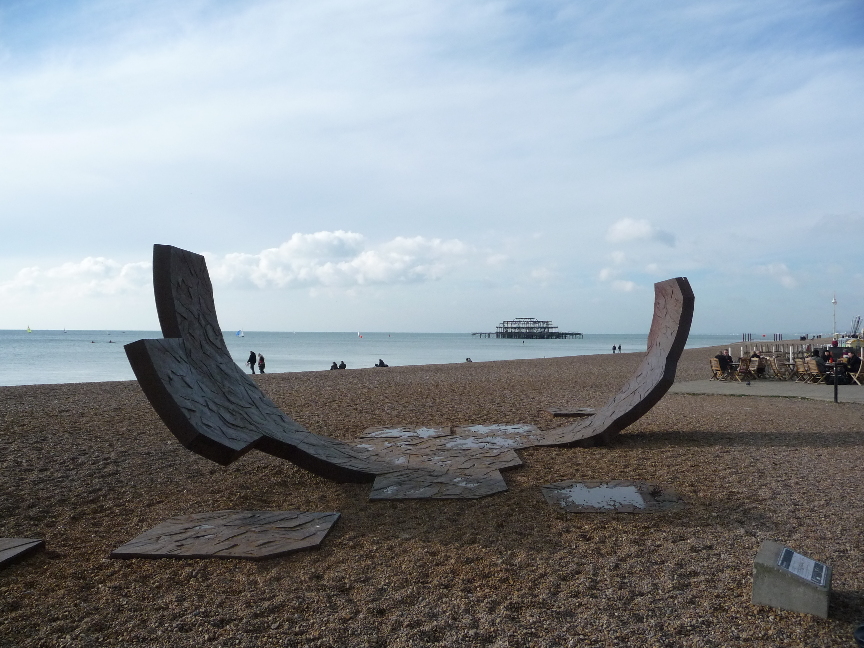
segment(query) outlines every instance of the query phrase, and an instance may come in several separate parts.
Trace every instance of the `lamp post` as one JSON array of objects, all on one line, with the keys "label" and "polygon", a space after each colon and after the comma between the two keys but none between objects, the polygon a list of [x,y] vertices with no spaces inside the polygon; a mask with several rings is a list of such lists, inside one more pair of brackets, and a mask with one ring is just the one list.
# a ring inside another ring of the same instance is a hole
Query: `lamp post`
[{"label": "lamp post", "polygon": [[836,334],[836,307],[837,303],[836,296],[836,292],[835,292],[831,302],[833,305],[833,328],[832,339]]}]

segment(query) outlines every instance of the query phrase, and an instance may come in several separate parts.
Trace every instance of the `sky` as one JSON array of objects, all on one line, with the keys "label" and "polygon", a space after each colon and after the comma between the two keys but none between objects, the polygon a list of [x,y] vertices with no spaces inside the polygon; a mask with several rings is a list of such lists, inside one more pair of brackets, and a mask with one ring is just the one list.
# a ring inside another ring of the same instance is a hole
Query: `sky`
[{"label": "sky", "polygon": [[492,330],[502,320],[525,316],[551,320],[563,330],[590,333],[644,333],[650,327],[654,282],[686,275],[697,298],[692,331],[705,334],[831,333],[834,325],[843,332],[864,307],[864,0],[658,1],[321,0],[309,2],[238,0],[5,0],[0,5],[0,329],[158,329],[150,267],[153,243],[173,245],[206,255],[222,328],[250,330],[468,332]]}]

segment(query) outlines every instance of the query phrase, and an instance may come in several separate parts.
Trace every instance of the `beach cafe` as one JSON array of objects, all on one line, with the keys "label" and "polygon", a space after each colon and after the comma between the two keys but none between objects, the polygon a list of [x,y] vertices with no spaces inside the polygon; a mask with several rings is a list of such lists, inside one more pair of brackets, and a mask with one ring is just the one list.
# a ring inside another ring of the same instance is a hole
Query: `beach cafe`
[{"label": "beach cafe", "polygon": [[864,364],[861,360],[861,339],[837,339],[824,344],[743,344],[735,355],[732,347],[710,359],[711,379],[721,381],[786,380],[811,384],[851,384],[864,385]]}]

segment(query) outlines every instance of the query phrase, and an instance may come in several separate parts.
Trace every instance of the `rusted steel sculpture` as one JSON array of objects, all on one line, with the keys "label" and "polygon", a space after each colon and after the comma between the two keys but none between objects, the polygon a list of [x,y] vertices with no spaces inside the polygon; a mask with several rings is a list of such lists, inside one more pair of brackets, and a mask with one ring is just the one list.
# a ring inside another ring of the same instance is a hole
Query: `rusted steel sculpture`
[{"label": "rusted steel sculpture", "polygon": [[475,426],[431,433],[427,429],[387,432],[395,438],[382,437],[380,431],[350,444],[312,433],[283,413],[230,357],[219,326],[208,272],[204,257],[172,246],[154,245],[153,265],[155,300],[164,339],[143,339],[125,346],[127,356],[144,393],[167,426],[186,448],[225,466],[253,448],[278,456],[318,475],[338,481],[373,482],[371,499],[424,498],[477,498],[507,489],[499,471],[522,464],[514,450],[534,446],[596,445],[606,443],[652,408],[673,384],[677,364],[689,333],[695,298],[685,277],[655,283],[655,304],[646,357],[630,381],[596,414],[574,424],[543,432],[532,426]]},{"label": "rusted steel sculpture", "polygon": [[154,292],[163,339],[144,339],[125,345],[126,353],[141,388],[164,423],[186,448],[225,466],[254,448],[278,456],[325,478],[346,482],[373,482],[372,499],[419,498],[477,498],[507,489],[496,465],[488,465],[484,455],[469,461],[442,463],[415,458],[410,468],[400,458],[370,447],[358,447],[310,432],[281,411],[231,359],[219,326],[205,259],[201,256],[172,246],[155,245],[153,260]]},{"label": "rusted steel sculpture", "polygon": [[655,283],[655,298],[653,319],[648,338],[648,353],[636,372],[620,391],[601,409],[593,416],[564,427],[546,432],[547,442],[538,445],[575,445],[586,446],[607,444],[622,430],[643,416],[665,395],[674,382],[677,365],[688,338],[694,309],[694,295],[687,278],[679,277]]},{"label": "rusted steel sculpture", "polygon": [[144,339],[125,345],[126,353],[140,386],[156,411],[171,431],[185,447],[222,465],[229,464],[253,448],[284,458],[318,475],[339,481],[372,481],[376,475],[392,471],[394,467],[375,460],[367,453],[336,440],[310,433],[280,410],[235,363],[228,352],[218,323],[209,274],[202,256],[170,246],[155,244],[153,262],[154,292],[163,339]]}]

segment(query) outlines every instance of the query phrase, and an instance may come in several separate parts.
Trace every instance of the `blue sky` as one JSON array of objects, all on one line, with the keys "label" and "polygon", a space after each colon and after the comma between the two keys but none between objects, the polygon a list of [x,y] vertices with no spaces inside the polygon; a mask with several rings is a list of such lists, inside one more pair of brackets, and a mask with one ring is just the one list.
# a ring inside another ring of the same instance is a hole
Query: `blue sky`
[{"label": "blue sky", "polygon": [[839,329],[864,310],[860,256],[864,237],[864,1],[804,2],[344,2],[7,2],[0,7],[0,328],[157,328],[149,275],[152,243],[169,243],[208,255],[222,326],[258,330],[477,331],[513,317],[534,316],[585,332],[644,332],[649,325],[653,282],[682,274],[690,279],[698,301],[693,331],[708,333],[830,332],[835,290]]}]

